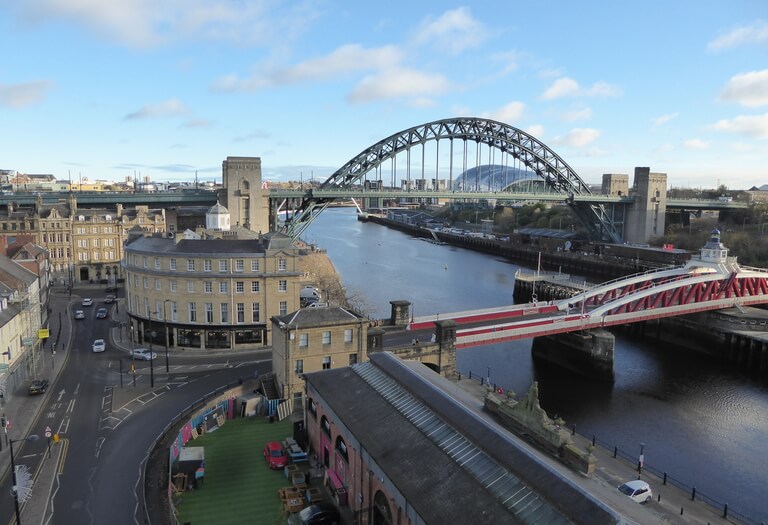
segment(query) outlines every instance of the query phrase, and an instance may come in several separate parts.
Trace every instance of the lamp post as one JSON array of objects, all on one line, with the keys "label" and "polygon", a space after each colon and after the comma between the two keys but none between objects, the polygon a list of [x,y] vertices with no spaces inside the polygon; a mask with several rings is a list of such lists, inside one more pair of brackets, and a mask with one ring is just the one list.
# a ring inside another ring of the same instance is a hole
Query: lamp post
[{"label": "lamp post", "polygon": [[638,474],[641,474],[644,462],[644,443],[640,443],[640,452],[638,460]]},{"label": "lamp post", "polygon": [[149,320],[149,343],[150,377],[150,384],[153,389],[154,386],[154,369],[153,346],[154,333],[152,330],[152,314],[150,311]]},{"label": "lamp post", "polygon": [[18,492],[18,483],[13,451],[13,444],[20,442],[33,442],[39,440],[39,436],[33,434],[24,439],[18,440],[8,439],[11,460],[12,476],[12,491],[14,498],[14,504],[16,520],[16,525],[21,525]]},{"label": "lamp post", "polygon": [[163,303],[163,315],[165,334],[165,357],[166,373],[169,373],[169,333],[167,320],[166,303],[170,302],[170,299],[165,299]]}]

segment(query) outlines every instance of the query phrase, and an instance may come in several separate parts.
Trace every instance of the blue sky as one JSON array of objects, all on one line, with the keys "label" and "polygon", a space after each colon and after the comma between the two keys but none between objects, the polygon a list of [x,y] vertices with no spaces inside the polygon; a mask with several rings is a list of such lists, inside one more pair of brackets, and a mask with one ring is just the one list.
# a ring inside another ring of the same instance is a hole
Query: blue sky
[{"label": "blue sky", "polygon": [[598,1],[478,1],[452,4],[434,1],[360,2],[227,0],[0,0],[0,31],[3,37],[0,59],[0,168],[74,178],[121,180],[134,174],[160,181],[219,177],[226,156],[260,156],[265,177],[275,180],[323,179],[367,147],[394,133],[429,121],[459,116],[489,117],[529,132],[557,152],[586,182],[599,182],[603,173],[632,173],[636,165],[667,173],[671,187],[710,188],[722,183],[735,190],[768,183],[768,3],[762,0]]}]

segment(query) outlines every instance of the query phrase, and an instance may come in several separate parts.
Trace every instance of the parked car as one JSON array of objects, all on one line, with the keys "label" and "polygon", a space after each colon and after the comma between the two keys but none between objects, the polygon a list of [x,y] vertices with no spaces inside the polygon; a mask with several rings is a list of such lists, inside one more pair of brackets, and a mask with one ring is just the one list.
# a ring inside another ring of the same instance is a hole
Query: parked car
[{"label": "parked car", "polygon": [[287,462],[287,456],[280,443],[275,441],[271,441],[266,444],[264,448],[264,456],[267,461],[268,465],[271,469],[280,469],[286,466]]},{"label": "parked car", "polygon": [[105,319],[108,317],[108,313],[106,308],[100,308],[97,310],[96,317],[98,319]]},{"label": "parked car", "polygon": [[644,503],[649,502],[653,499],[651,488],[647,482],[640,480],[631,480],[619,486],[618,489],[622,494],[624,494],[637,503]]},{"label": "parked car", "polygon": [[107,295],[104,300],[105,305],[106,304],[109,304],[114,303],[116,299],[115,295]]},{"label": "parked car", "polygon": [[76,310],[74,316],[75,319],[77,320],[81,320],[85,319],[85,315],[83,310]]},{"label": "parked car", "polygon": [[93,305],[93,301],[92,298],[83,298],[82,302],[82,306],[84,307],[88,307]]},{"label": "parked car", "polygon": [[38,380],[33,380],[29,387],[29,394],[32,395],[41,394],[45,392],[47,388],[48,384],[48,380],[44,379],[36,379]]},{"label": "parked car", "polygon": [[157,358],[157,353],[153,352],[150,353],[149,349],[143,348],[137,348],[131,351],[131,355],[133,359],[144,360],[153,360]]},{"label": "parked car", "polygon": [[105,290],[106,293],[111,293],[115,294],[118,292],[118,288],[114,286],[109,286],[111,287],[107,287]]},{"label": "parked car", "polygon": [[288,525],[336,525],[341,523],[341,517],[339,512],[334,505],[328,502],[320,502],[306,507],[299,512],[290,516],[288,520]]},{"label": "parked car", "polygon": [[96,339],[93,344],[92,347],[92,351],[97,353],[106,351],[106,345],[104,340],[102,339]]}]

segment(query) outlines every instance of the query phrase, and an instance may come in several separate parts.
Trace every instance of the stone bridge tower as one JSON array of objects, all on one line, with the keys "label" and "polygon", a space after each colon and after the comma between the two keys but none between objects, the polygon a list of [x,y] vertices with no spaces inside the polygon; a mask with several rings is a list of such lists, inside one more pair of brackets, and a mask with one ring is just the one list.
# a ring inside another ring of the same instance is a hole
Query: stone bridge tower
[{"label": "stone bridge tower", "polygon": [[260,157],[229,157],[222,163],[223,184],[220,199],[231,215],[231,222],[234,227],[244,227],[253,231],[265,233],[270,231],[269,220],[269,192],[266,183],[262,181],[261,162]]}]

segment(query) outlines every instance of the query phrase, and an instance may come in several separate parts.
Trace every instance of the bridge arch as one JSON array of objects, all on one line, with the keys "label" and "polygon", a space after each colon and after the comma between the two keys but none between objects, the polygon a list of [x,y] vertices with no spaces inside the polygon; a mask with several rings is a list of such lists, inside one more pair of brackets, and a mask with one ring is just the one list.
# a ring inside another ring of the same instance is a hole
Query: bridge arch
[{"label": "bridge arch", "polygon": [[[448,140],[453,154],[453,140],[460,140],[464,142],[465,157],[467,142],[483,144],[504,154],[510,155],[531,171],[552,190],[563,195],[565,201],[575,212],[594,238],[620,242],[621,236],[615,229],[603,205],[574,201],[574,195],[592,194],[589,187],[559,155],[533,136],[517,128],[494,120],[472,117],[464,117],[439,120],[416,126],[396,133],[367,148],[351,159],[324,181],[319,189],[338,188],[348,188],[365,178],[368,173],[402,153],[407,154],[410,168],[410,149],[415,146],[424,146],[427,142],[435,141]],[[297,238],[310,223],[313,217],[327,207],[335,199],[309,197],[304,199],[286,229],[286,234]]]}]

